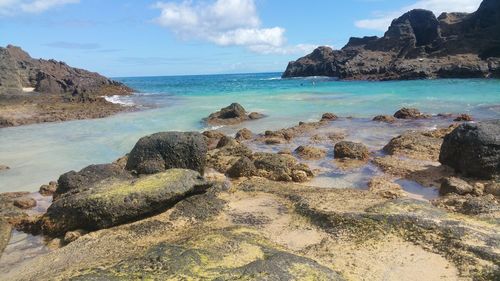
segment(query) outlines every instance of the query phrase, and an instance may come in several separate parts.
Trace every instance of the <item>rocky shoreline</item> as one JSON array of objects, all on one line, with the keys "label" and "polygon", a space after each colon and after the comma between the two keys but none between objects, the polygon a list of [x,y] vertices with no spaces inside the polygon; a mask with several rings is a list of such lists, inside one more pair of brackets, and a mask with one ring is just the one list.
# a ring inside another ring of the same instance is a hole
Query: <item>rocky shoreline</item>
[{"label": "rocky shoreline", "polygon": [[[319,122],[302,122],[296,126],[257,134],[242,128],[233,138],[218,131],[194,132],[164,132],[141,138],[130,153],[112,163],[91,166],[61,175],[57,181],[41,187],[40,193],[54,200],[47,210],[37,215],[28,211],[34,206],[29,193],[0,193],[0,249],[6,248],[12,228],[46,237],[50,251],[0,271],[7,280],[116,280],[127,279],[308,280],[388,280],[423,280],[494,280],[500,276],[498,227],[500,222],[499,190],[500,154],[500,121],[460,122],[436,130],[410,131],[389,140],[383,151],[372,151],[363,144],[351,141],[348,133],[340,134],[327,128],[342,118],[326,112]],[[330,155],[348,174],[367,164],[379,166],[382,173],[371,178],[365,191],[354,185],[349,188],[321,188],[308,186],[317,173],[313,163]],[[432,201],[412,199],[399,183],[401,179],[417,182],[431,189],[437,189],[441,195]],[[375,118],[374,123],[389,119],[390,126],[422,119],[443,118],[424,114],[415,109],[404,108],[397,112],[393,118]],[[309,141],[293,150],[270,152],[258,147],[278,147],[305,136]],[[317,143],[327,144],[327,150]]]},{"label": "rocky shoreline", "polygon": [[326,76],[349,80],[401,80],[439,78],[500,78],[500,3],[495,0],[484,0],[477,11],[471,14],[463,13],[444,13],[437,18],[431,11],[423,10],[413,10],[394,20],[382,38],[376,37],[351,38],[346,46],[339,50],[333,50],[329,47],[318,47],[313,53],[290,63],[283,74],[283,78],[314,76]]},{"label": "rocky shoreline", "polygon": [[0,48],[0,128],[46,122],[52,122],[106,117],[124,111],[133,110],[133,107],[126,107],[109,102],[103,97],[118,95],[132,95],[133,90],[121,83],[109,79],[98,74],[81,69],[73,68],[62,62],[32,58],[21,48],[9,45],[5,48]]}]

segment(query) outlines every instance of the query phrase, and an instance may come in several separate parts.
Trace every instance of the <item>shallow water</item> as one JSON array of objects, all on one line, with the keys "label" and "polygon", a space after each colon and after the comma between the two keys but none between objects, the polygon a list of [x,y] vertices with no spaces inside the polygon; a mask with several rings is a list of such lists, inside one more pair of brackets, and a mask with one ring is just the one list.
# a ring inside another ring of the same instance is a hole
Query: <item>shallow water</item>
[{"label": "shallow water", "polygon": [[[387,82],[354,82],[336,81],[322,78],[281,80],[278,73],[261,74],[128,78],[117,79],[142,92],[131,97],[121,98],[120,102],[154,109],[118,115],[103,119],[65,122],[0,129],[0,163],[12,168],[0,173],[0,192],[13,191],[35,191],[41,185],[53,180],[66,171],[80,169],[90,164],[111,162],[129,151],[141,136],[160,131],[185,130],[201,131],[207,128],[199,121],[210,113],[233,102],[239,102],[249,111],[256,111],[266,114],[268,118],[232,127],[222,128],[225,132],[232,133],[244,126],[256,132],[287,127],[302,121],[317,121],[323,112],[333,112],[341,116],[354,116],[334,124],[340,129],[347,132],[350,140],[365,142],[373,150],[378,150],[392,137],[409,128],[430,128],[443,124],[449,124],[450,120],[436,119],[432,121],[408,122],[393,126],[371,122],[371,117],[380,114],[391,114],[401,107],[406,106],[418,107],[425,112],[434,114],[443,112],[470,113],[479,119],[500,118],[500,80],[434,80]],[[372,172],[368,166],[358,174],[365,176]],[[346,182],[339,181],[338,187],[359,181],[352,179]],[[336,186],[330,182],[320,184],[322,176],[317,180],[319,185]]]}]

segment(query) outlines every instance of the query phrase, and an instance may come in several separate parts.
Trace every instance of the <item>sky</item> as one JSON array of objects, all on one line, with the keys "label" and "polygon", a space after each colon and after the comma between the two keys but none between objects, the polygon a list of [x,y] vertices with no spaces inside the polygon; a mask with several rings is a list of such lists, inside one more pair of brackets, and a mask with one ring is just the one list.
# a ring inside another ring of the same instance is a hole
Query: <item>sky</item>
[{"label": "sky", "polygon": [[309,53],[317,46],[324,45],[339,48],[345,45],[351,36],[361,37],[375,35],[382,36],[392,20],[407,11],[417,8],[430,9],[438,16],[441,12],[473,12],[479,7],[481,0],[269,0],[164,0],[160,1],[138,0],[0,0],[0,46],[13,45],[20,46],[36,58],[55,59],[76,67],[87,69],[112,77],[214,74],[264,72],[282,72],[289,62]]}]

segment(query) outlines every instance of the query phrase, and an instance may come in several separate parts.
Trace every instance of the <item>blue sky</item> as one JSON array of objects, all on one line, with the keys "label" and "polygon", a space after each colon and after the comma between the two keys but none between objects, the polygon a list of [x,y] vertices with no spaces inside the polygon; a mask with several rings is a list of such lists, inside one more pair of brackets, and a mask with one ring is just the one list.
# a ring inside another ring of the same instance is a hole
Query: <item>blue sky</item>
[{"label": "blue sky", "polygon": [[37,58],[52,58],[66,62],[70,65],[96,71],[111,77],[196,74],[260,72],[283,71],[289,61],[308,53],[316,46],[327,45],[340,49],[351,36],[381,35],[392,19],[413,8],[426,8],[438,13],[445,11],[474,11],[480,5],[480,0],[322,0],[309,1],[295,0],[170,0],[157,1],[135,0],[0,0],[0,45],[14,44],[21,47]]}]

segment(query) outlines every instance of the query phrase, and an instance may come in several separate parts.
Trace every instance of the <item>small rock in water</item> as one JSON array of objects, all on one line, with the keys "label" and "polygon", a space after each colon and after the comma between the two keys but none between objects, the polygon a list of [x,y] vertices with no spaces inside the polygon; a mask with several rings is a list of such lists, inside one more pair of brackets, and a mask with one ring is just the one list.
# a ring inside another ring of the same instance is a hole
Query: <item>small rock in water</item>
[{"label": "small rock in water", "polygon": [[8,166],[4,165],[0,165],[0,171],[8,170],[11,168]]},{"label": "small rock in water", "polygon": [[231,125],[238,124],[244,121],[249,120],[253,120],[260,119],[264,117],[262,114],[255,112],[250,113],[249,115],[246,114],[246,110],[240,104],[236,103],[232,103],[232,104],[226,107],[221,109],[221,110],[211,114],[208,118],[204,119],[208,124],[215,125]]},{"label": "small rock in water", "polygon": [[39,193],[43,196],[51,196],[56,192],[58,185],[56,181],[52,181],[47,185],[42,185],[39,190]]},{"label": "small rock in water", "polygon": [[398,119],[417,119],[428,118],[429,116],[422,114],[418,109],[414,108],[402,108],[394,114],[394,117]]},{"label": "small rock in water", "polygon": [[249,119],[254,120],[261,119],[265,117],[264,115],[256,112],[253,112],[248,115]]},{"label": "small rock in water", "polygon": [[388,115],[378,115],[373,118],[373,121],[382,122],[390,123],[394,123],[396,120],[396,118],[392,116]]},{"label": "small rock in water", "polygon": [[356,143],[347,141],[344,141],[337,143],[334,148],[334,158],[339,159],[347,158],[350,159],[364,160],[368,159],[369,155],[369,151],[368,148],[364,145],[360,143]]},{"label": "small rock in water", "polygon": [[443,178],[441,186],[439,191],[440,195],[445,195],[450,193],[454,193],[460,195],[464,195],[469,194],[474,192],[474,188],[470,184],[463,180],[455,177],[453,177]]},{"label": "small rock in water", "polygon": [[252,138],[253,136],[253,134],[249,129],[243,128],[236,133],[235,138],[238,140],[248,140]]},{"label": "small rock in water", "polygon": [[324,113],[322,116],[321,121],[333,121],[339,118],[338,117],[338,116],[332,113]]},{"label": "small rock in water", "polygon": [[323,158],[326,157],[326,151],[323,149],[315,147],[309,146],[299,146],[295,151],[299,157],[300,157],[307,160],[318,160]]},{"label": "small rock in water", "polygon": [[37,204],[36,200],[32,198],[26,197],[22,197],[14,200],[13,204],[17,207],[23,209],[29,209],[34,208]]},{"label": "small rock in water", "polygon": [[457,122],[465,121],[468,122],[473,121],[473,117],[471,115],[465,114],[461,114],[455,118],[454,121]]}]

